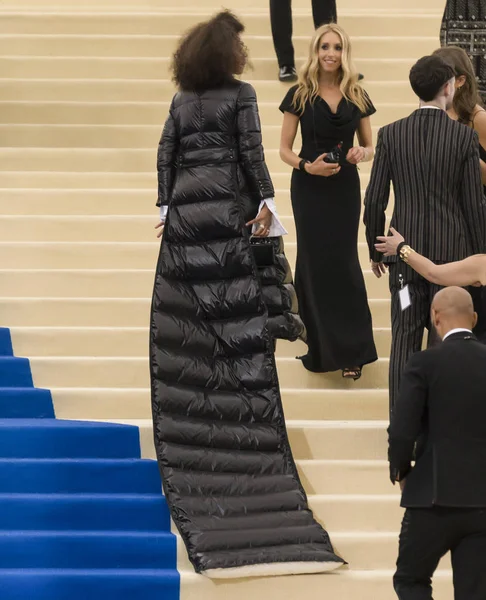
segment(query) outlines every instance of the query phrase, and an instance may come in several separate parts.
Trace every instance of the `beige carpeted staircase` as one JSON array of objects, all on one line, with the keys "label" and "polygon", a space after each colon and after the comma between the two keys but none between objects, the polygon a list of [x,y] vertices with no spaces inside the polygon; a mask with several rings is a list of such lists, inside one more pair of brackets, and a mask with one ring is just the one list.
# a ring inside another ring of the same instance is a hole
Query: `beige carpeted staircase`
[{"label": "beige carpeted staircase", "polygon": [[[158,245],[153,227],[157,224],[155,161],[156,147],[173,90],[168,69],[170,55],[181,31],[220,8],[218,0],[85,0],[82,5],[74,0],[2,0],[0,6],[0,326],[11,327],[16,355],[31,357],[35,385],[52,389],[58,418],[122,421],[140,425],[145,457],[153,457],[147,355],[150,296]],[[291,442],[313,510],[331,534],[334,544],[350,564],[349,569],[330,575],[262,579],[216,583],[194,574],[180,549],[181,600],[235,600],[246,598],[365,600],[387,600],[394,597],[391,582],[401,515],[398,493],[388,482],[386,457],[387,377],[390,336],[387,280],[377,281],[370,272],[361,230],[360,253],[368,287],[380,360],[365,370],[359,383],[344,382],[340,374],[318,375],[307,373],[293,357],[304,350],[299,344],[278,344],[278,367]],[[413,60],[437,47],[443,0],[339,0],[340,22],[353,37],[356,62],[378,111],[373,118],[374,129],[407,114],[417,105],[406,78]],[[226,0],[225,5],[244,17],[254,70],[245,74],[258,90],[267,160],[277,189],[277,203],[290,232],[286,244],[288,257],[295,259],[295,236],[289,196],[289,168],[278,159],[280,115],[277,107],[287,88],[277,82],[266,0]],[[293,0],[296,55],[304,57],[312,30],[309,0]],[[436,580],[440,599],[452,599],[447,560]],[[360,168],[363,190],[369,178],[369,164]]]}]

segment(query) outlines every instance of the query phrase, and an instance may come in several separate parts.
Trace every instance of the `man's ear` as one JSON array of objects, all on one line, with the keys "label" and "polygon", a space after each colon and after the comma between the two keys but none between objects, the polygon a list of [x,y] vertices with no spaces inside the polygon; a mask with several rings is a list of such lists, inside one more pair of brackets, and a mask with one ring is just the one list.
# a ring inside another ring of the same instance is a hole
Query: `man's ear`
[{"label": "man's ear", "polygon": [[473,330],[476,326],[478,321],[478,316],[476,312],[474,312],[473,317],[473,321],[472,328]]}]

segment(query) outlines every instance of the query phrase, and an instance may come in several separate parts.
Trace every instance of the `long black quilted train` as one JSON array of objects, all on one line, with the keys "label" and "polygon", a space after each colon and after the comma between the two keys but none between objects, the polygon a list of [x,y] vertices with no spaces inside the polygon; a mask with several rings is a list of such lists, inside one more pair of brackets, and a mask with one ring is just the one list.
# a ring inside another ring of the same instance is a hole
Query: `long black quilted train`
[{"label": "long black quilted train", "polygon": [[199,94],[180,92],[174,97],[159,147],[158,156],[159,192],[158,204],[170,205],[157,267],[151,316],[150,359],[155,444],[167,501],[196,571],[215,577],[251,575],[259,565],[258,574],[326,571],[344,564],[334,553],[327,533],[313,518],[289,447],[270,336],[267,328],[268,315],[250,246],[246,222],[256,214],[260,201],[275,195],[265,162],[255,92],[249,84],[234,81],[224,88]]}]

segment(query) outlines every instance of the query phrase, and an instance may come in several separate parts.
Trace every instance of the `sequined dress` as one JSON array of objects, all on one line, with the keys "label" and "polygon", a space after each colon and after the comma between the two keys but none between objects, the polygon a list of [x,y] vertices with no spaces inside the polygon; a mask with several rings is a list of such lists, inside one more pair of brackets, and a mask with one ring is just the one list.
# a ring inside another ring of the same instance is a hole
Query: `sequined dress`
[{"label": "sequined dress", "polygon": [[486,0],[447,0],[441,30],[441,46],[458,46],[464,49],[470,57],[478,79],[480,91],[483,101],[486,101]]}]

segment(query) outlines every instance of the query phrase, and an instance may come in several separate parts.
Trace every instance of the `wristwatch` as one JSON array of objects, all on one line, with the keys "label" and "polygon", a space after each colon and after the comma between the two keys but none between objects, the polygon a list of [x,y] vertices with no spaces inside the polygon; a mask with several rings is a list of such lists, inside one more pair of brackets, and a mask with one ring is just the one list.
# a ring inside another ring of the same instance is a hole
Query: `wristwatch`
[{"label": "wristwatch", "polygon": [[298,167],[300,171],[306,172],[305,168],[305,164],[308,163],[309,163],[309,161],[305,159],[301,159],[299,163],[299,167]]}]

